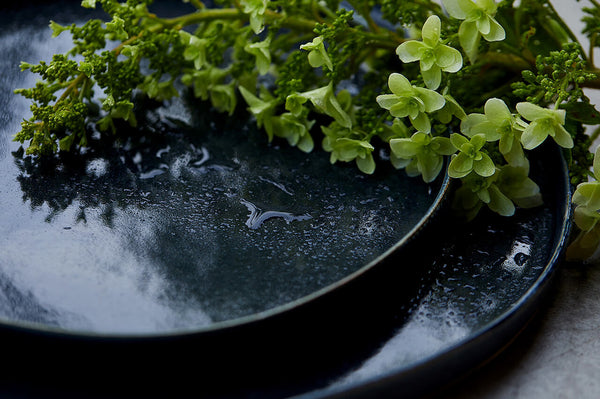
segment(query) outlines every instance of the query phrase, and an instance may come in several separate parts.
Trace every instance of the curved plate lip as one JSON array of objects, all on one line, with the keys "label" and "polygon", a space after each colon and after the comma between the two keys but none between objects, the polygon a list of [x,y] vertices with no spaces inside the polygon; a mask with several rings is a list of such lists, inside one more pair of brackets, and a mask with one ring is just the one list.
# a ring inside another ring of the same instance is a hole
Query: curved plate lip
[{"label": "curved plate lip", "polygon": [[[184,328],[177,330],[173,330],[154,332],[128,332],[120,333],[100,332],[72,329],[66,329],[25,321],[13,321],[0,319],[0,328],[14,328],[36,333],[44,333],[64,337],[122,341],[121,340],[142,340],[162,339],[172,337],[197,336],[235,328],[269,319],[308,304],[359,278],[387,257],[412,240],[429,222],[441,208],[451,189],[451,181],[446,169],[442,169],[444,174],[440,183],[438,192],[430,206],[419,222],[396,243],[378,256],[355,271],[339,280],[311,293],[281,305],[259,312],[194,328]],[[412,179],[416,178],[404,175],[397,177]]]},{"label": "curved plate lip", "polygon": [[[560,237],[555,244],[546,264],[540,275],[524,294],[508,309],[487,324],[475,330],[465,337],[443,349],[427,356],[417,361],[393,368],[384,373],[337,388],[324,388],[321,392],[295,395],[295,399],[303,399],[308,396],[312,399],[324,399],[341,395],[360,396],[359,392],[367,392],[370,387],[375,387],[385,380],[390,381],[399,379],[413,371],[419,369],[426,370],[445,357],[450,357],[458,355],[467,347],[477,345],[477,341],[487,334],[493,333],[512,319],[528,304],[533,301],[548,287],[553,275],[561,261],[572,229],[572,217],[573,211],[570,199],[572,192],[566,162],[561,154],[561,167],[563,174],[562,183],[566,189],[564,193],[565,197],[564,210],[561,214],[562,222],[555,232],[556,237]],[[432,383],[431,388],[435,388],[436,384]],[[471,368],[477,365],[473,364]]]}]

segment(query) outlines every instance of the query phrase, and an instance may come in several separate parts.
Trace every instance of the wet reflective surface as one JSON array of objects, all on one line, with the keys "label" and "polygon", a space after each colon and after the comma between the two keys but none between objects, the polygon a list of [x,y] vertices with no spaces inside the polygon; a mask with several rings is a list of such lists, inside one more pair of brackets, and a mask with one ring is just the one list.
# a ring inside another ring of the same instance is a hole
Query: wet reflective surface
[{"label": "wet reflective surface", "polygon": [[[0,101],[4,107],[0,149],[0,202],[7,210],[1,214],[0,239],[0,258],[0,312],[6,321],[27,321],[23,330],[4,323],[0,336],[18,351],[37,354],[35,363],[20,354],[10,358],[10,372],[0,373],[1,393],[33,397],[80,397],[94,394],[130,398],[130,392],[147,397],[165,397],[178,389],[214,398],[256,397],[363,398],[398,395],[417,397],[455,379],[502,348],[521,329],[535,309],[558,262],[568,229],[568,182],[557,150],[546,146],[533,158],[532,171],[543,192],[544,206],[530,210],[520,210],[510,219],[486,213],[469,225],[462,224],[447,214],[436,216],[434,228],[363,275],[320,299],[264,319],[211,333],[185,334],[189,326],[209,326],[219,320],[287,301],[345,276],[386,248],[387,229],[430,201],[436,190],[423,187],[424,204],[402,189],[403,179],[389,180],[383,176],[370,185],[348,168],[332,168],[329,176],[316,176],[336,182],[357,179],[358,184],[328,184],[313,194],[314,174],[305,179],[304,154],[269,148],[260,139],[246,140],[257,132],[232,129],[230,124],[207,112],[191,113],[183,101],[152,109],[145,115],[151,142],[133,139],[119,153],[98,145],[80,160],[43,165],[26,159],[9,140],[28,108],[3,88]],[[52,46],[18,38],[15,29],[45,41],[46,15],[38,26],[28,16],[0,38],[6,54],[44,54],[56,51]],[[104,336],[77,335],[76,331],[132,332],[181,331],[167,339],[111,339]],[[275,168],[262,164],[263,158],[249,159],[238,148],[274,154],[269,162],[284,162],[290,166]],[[10,60],[2,59],[4,85],[19,76]],[[38,333],[39,326],[59,326],[76,334]],[[233,272],[218,266],[221,256],[236,265]],[[345,263],[326,261],[331,254],[345,258]],[[112,362],[108,373],[101,360]],[[193,359],[194,368],[181,359]]]},{"label": "wet reflective surface", "polygon": [[410,233],[428,213],[440,191],[440,180],[430,186],[390,169],[369,177],[360,174],[354,165],[330,165],[328,154],[319,152],[307,155],[282,143],[267,144],[266,135],[255,130],[245,113],[229,118],[212,112],[205,104],[183,97],[164,105],[150,104],[137,115],[140,127],[116,150],[96,132],[92,147],[81,157],[46,160],[31,159],[11,140],[21,118],[28,116],[27,101],[11,93],[12,88],[32,86],[35,76],[19,72],[19,59],[36,62],[69,47],[68,37],[51,39],[47,25],[36,25],[27,20],[0,36],[0,52],[10,55],[4,59],[1,103],[7,111],[0,133],[0,280],[5,288],[0,291],[0,319],[10,322],[31,322],[71,331],[114,333],[154,333],[190,330],[268,310],[303,297],[339,281],[374,260]]}]

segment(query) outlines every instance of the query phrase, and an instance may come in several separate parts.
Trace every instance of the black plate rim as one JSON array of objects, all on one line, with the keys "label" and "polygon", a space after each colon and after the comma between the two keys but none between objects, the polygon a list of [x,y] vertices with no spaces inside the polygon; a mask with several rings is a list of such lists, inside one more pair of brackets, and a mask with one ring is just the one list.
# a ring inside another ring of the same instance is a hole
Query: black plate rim
[{"label": "black plate rim", "polygon": [[[392,368],[381,374],[342,386],[294,396],[293,399],[309,399],[360,398],[367,397],[380,389],[386,391],[393,386],[400,386],[407,389],[402,397],[410,398],[430,394],[432,390],[441,389],[445,385],[450,384],[498,354],[509,345],[524,328],[534,315],[536,307],[550,288],[555,274],[563,259],[573,226],[572,220],[573,210],[571,201],[572,189],[566,162],[562,153],[560,154],[562,178],[561,184],[564,188],[564,210],[557,214],[559,219],[554,233],[555,243],[542,272],[525,293],[508,309],[487,324],[475,330],[470,334],[445,348],[413,362]],[[469,356],[477,360],[469,362],[468,368],[451,372],[452,377],[440,378],[438,383],[423,383],[422,378],[433,370],[440,370],[450,364],[456,364],[455,360],[462,356]],[[486,348],[486,342],[495,339],[494,344]],[[482,351],[473,357],[472,351]],[[414,383],[408,380],[415,379]]]},{"label": "black plate rim", "polygon": [[[115,339],[119,340],[128,339],[160,339],[170,337],[194,336],[212,333],[227,329],[231,329],[273,318],[300,307],[304,306],[332,293],[338,289],[359,278],[370,270],[374,268],[384,259],[416,239],[419,234],[431,221],[441,209],[451,190],[452,183],[444,167],[442,171],[443,175],[435,181],[442,180],[439,184],[439,190],[430,206],[423,216],[404,237],[371,261],[367,263],[354,272],[337,281],[307,295],[270,309],[245,316],[217,322],[195,328],[186,328],[172,331],[156,332],[108,333],[74,329],[70,330],[26,321],[8,321],[0,318],[0,326],[21,329],[32,332],[40,332],[66,337],[71,337],[101,339]],[[411,179],[415,178],[404,174],[397,177]]]}]

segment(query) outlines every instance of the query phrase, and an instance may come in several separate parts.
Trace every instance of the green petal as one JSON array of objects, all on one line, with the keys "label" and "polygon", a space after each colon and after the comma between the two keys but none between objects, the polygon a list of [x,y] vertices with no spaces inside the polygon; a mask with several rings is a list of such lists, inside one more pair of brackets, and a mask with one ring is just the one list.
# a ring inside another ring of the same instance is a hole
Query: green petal
[{"label": "green petal", "polygon": [[448,137],[433,137],[429,146],[436,154],[442,155],[451,155],[455,153],[456,149]]},{"label": "green petal", "polygon": [[484,135],[482,134],[476,134],[478,135],[474,135],[471,139],[470,142],[477,151],[481,149],[485,144],[486,143],[486,139]]},{"label": "green petal", "polygon": [[398,96],[397,96],[393,94],[387,94],[383,95],[376,96],[376,100],[380,107],[388,110],[393,106],[397,104],[399,100]]},{"label": "green petal", "polygon": [[450,140],[453,145],[454,145],[456,149],[460,149],[463,145],[468,143],[469,141],[467,138],[457,133],[453,133],[452,135],[451,133]]},{"label": "green petal", "polygon": [[422,56],[420,60],[420,67],[421,71],[426,71],[431,69],[432,68],[436,65],[436,58],[434,52],[430,49],[426,49],[428,50],[424,51]]},{"label": "green petal", "polygon": [[470,0],[443,0],[444,7],[450,16],[457,19],[465,19],[469,13],[477,9],[477,6]]},{"label": "green petal", "polygon": [[306,133],[301,139],[298,143],[297,146],[300,150],[307,153],[311,152],[314,148],[314,142],[310,134]]},{"label": "green petal", "polygon": [[557,144],[564,148],[573,148],[574,144],[573,140],[571,136],[565,128],[561,125],[556,124],[554,128],[553,138]]},{"label": "green petal", "polygon": [[575,208],[574,215],[574,222],[581,230],[585,231],[589,231],[595,227],[600,218],[600,214],[593,210],[585,207],[580,206]]},{"label": "green petal", "polygon": [[360,157],[356,158],[356,163],[360,171],[366,174],[372,174],[375,170],[376,165],[374,160],[372,154],[369,153],[368,155],[363,158]]},{"label": "green petal", "polygon": [[473,159],[469,157],[463,153],[458,153],[457,155],[453,156],[448,169],[448,175],[453,178],[461,178],[469,174],[473,169]]},{"label": "green petal", "polygon": [[489,189],[491,197],[491,200],[488,206],[491,210],[503,216],[510,216],[514,215],[515,211],[515,207],[511,200],[507,197],[493,184]]},{"label": "green petal", "polygon": [[485,115],[477,113],[473,113],[466,116],[466,118],[462,121],[460,126],[461,132],[467,136],[471,137],[479,133],[484,133],[480,131],[477,126],[487,121],[487,117]]},{"label": "green petal", "polygon": [[392,139],[389,144],[392,152],[396,157],[407,159],[413,157],[421,151],[424,144],[416,142],[409,138],[401,138],[399,139]]},{"label": "green petal", "polygon": [[530,121],[535,121],[533,120],[545,118],[552,116],[547,112],[551,110],[549,110],[528,102],[521,102],[516,105],[517,110],[521,116]]},{"label": "green petal", "polygon": [[427,70],[421,70],[422,75],[425,84],[428,88],[432,90],[436,90],[440,85],[442,76],[441,69],[434,65],[431,69]]},{"label": "green petal", "polygon": [[481,160],[473,162],[473,168],[476,173],[481,176],[486,177],[492,176],[495,172],[495,164],[487,154],[482,154]]},{"label": "green petal", "polygon": [[430,133],[431,129],[431,126],[429,118],[426,113],[421,113],[415,118],[410,118],[411,122],[416,129],[420,132],[426,133]]},{"label": "green petal", "polygon": [[484,39],[490,42],[496,41],[500,41],[504,40],[506,36],[504,28],[493,18],[489,17],[489,33],[485,33],[481,32]]},{"label": "green petal", "polygon": [[491,28],[490,25],[490,21],[488,15],[484,15],[476,21],[477,27],[479,32],[483,35],[489,34]]},{"label": "green petal", "polygon": [[398,46],[396,50],[396,53],[402,62],[407,63],[418,61],[420,58],[422,53],[421,52],[425,44],[417,41],[412,40],[403,43]]},{"label": "green petal", "polygon": [[521,136],[521,141],[524,149],[530,150],[538,146],[545,140],[548,135],[548,131],[546,129],[543,125],[536,122],[532,122],[523,132]]},{"label": "green petal", "polygon": [[596,149],[594,156],[593,165],[593,173],[597,180],[600,180],[600,147],[599,145]]},{"label": "green petal", "polygon": [[307,100],[307,98],[299,94],[295,93],[296,94],[291,94],[286,98],[285,109],[292,113],[296,116],[300,116],[303,111],[303,105]]},{"label": "green petal", "polygon": [[432,182],[438,175],[442,168],[443,162],[442,157],[436,155],[429,152],[417,157],[418,163],[421,170],[422,175],[423,179],[426,183]]},{"label": "green petal", "polygon": [[400,95],[413,95],[414,91],[413,92],[413,87],[408,79],[401,74],[397,73],[391,73],[388,79],[388,85],[393,94]]},{"label": "green petal", "polygon": [[462,68],[463,62],[462,55],[457,49],[444,45],[441,46],[439,46],[435,49],[436,61],[437,65],[441,68],[446,72],[453,73],[458,72]]},{"label": "green petal", "polygon": [[502,154],[506,154],[510,153],[511,149],[512,149],[513,145],[519,145],[520,147],[520,143],[515,143],[515,136],[512,134],[505,134],[500,137],[499,142],[499,149]]},{"label": "green petal", "polygon": [[476,0],[476,3],[479,7],[481,9],[487,14],[490,16],[494,16],[497,10],[497,5],[495,1],[496,0]]},{"label": "green petal", "polygon": [[441,26],[441,22],[440,18],[436,15],[431,15],[425,22],[422,29],[422,38],[424,43],[431,47],[435,47],[440,40]]},{"label": "green petal", "polygon": [[499,125],[503,124],[507,120],[511,121],[512,115],[508,107],[503,100],[496,98],[492,98],[487,100],[484,107],[484,111],[486,116],[490,121]]},{"label": "green petal", "polygon": [[484,189],[476,192],[478,198],[483,202],[487,204],[491,201],[490,191],[488,189]]},{"label": "green petal", "polygon": [[480,35],[475,22],[468,21],[464,21],[459,28],[459,41],[461,45],[467,54],[472,64],[476,60],[478,53],[478,48],[480,40]]},{"label": "green petal", "polygon": [[418,87],[415,87],[414,89],[418,95],[418,96],[423,102],[425,106],[425,112],[432,112],[436,111],[440,109],[444,106],[446,101],[444,97],[440,94],[432,90],[427,89]]},{"label": "green petal", "polygon": [[592,182],[588,182],[580,183],[574,193],[572,198],[572,202],[578,205],[588,207],[594,210],[600,210],[600,182],[596,181]]},{"label": "green petal", "polygon": [[389,111],[391,115],[397,118],[403,118],[412,114],[417,115],[418,113],[418,108],[411,104],[411,99],[403,98],[399,98],[397,103],[390,107]]}]

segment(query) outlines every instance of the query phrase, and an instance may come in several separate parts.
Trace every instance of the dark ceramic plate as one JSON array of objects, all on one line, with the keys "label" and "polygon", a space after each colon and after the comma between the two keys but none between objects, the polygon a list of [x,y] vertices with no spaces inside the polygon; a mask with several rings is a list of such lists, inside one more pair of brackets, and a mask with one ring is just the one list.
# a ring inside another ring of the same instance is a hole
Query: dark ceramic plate
[{"label": "dark ceramic plate", "polygon": [[29,115],[27,100],[12,93],[15,88],[32,87],[37,77],[19,70],[21,60],[33,63],[50,59],[55,52],[65,52],[72,44],[67,35],[52,39],[48,19],[64,24],[83,20],[91,12],[74,2],[24,7],[4,13],[0,43],[3,60],[2,100],[4,110],[0,149],[0,201],[3,211],[0,228],[0,319],[8,323],[82,334],[158,335],[220,328],[222,324],[241,323],[259,314],[277,312],[335,288],[411,240],[439,206],[449,183],[441,178],[429,185],[389,168],[371,176],[361,175],[354,165],[330,165],[328,154],[318,151],[307,155],[278,141],[268,146],[266,135],[255,130],[245,113],[228,117],[211,112],[206,104],[183,97],[164,105],[148,104],[138,111],[139,126],[116,151],[98,132],[91,132],[93,146],[81,157],[41,160],[28,158],[10,138],[18,131],[21,119]]},{"label": "dark ceramic plate", "polygon": [[[3,209],[0,239],[2,341],[15,355],[5,356],[0,376],[2,397],[222,397],[235,398],[420,396],[461,375],[497,352],[522,328],[538,304],[560,258],[569,227],[569,183],[559,150],[549,145],[533,155],[532,171],[543,192],[545,205],[504,219],[484,212],[474,223],[463,225],[441,204],[448,182],[442,181],[407,192],[415,183],[384,170],[369,180],[344,167],[334,168],[327,178],[300,166],[308,157],[285,148],[268,148],[251,128],[236,136],[235,124],[208,112],[191,117],[182,103],[146,112],[145,135],[155,137],[150,142],[131,140],[118,154],[99,143],[82,158],[40,164],[23,157],[9,139],[28,108],[9,93],[13,85],[28,85],[14,69],[21,59],[58,51],[47,43],[47,19],[66,23],[78,18],[77,2],[25,3],[9,6],[1,16],[3,131],[0,143],[0,196]],[[313,153],[309,161],[320,169],[323,158]],[[314,194],[313,179],[328,182]],[[216,242],[231,246],[222,253],[213,249]],[[272,253],[279,261],[255,261]],[[201,259],[193,256],[199,248],[205,252]],[[198,136],[198,131],[223,134]],[[250,153],[261,155],[253,160],[245,156]]]}]

